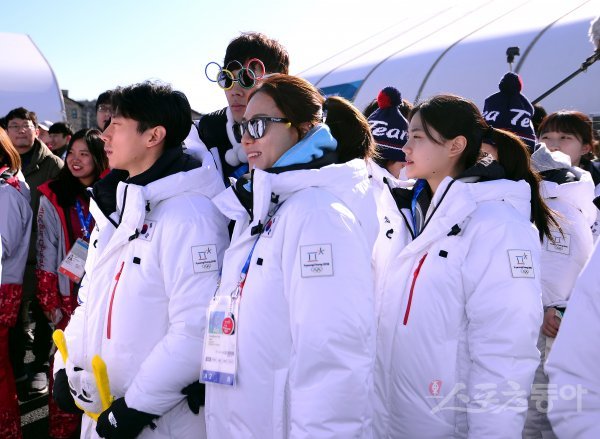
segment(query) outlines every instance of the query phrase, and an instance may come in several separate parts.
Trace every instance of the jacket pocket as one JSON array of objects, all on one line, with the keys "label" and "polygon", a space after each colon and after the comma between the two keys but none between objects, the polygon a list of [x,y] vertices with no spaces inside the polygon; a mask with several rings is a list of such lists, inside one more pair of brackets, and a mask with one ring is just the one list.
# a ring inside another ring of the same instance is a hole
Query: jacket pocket
[{"label": "jacket pocket", "polygon": [[287,418],[288,410],[287,392],[286,392],[288,376],[288,368],[276,370],[274,374],[273,391],[273,403],[272,408],[273,418],[273,439],[285,439],[288,435],[288,422]]},{"label": "jacket pocket", "polygon": [[107,339],[111,339],[111,335],[112,316],[114,300],[117,287],[119,283],[120,278],[124,268],[124,261],[122,261],[120,268],[115,277],[115,283],[111,295],[109,305],[107,323]]}]

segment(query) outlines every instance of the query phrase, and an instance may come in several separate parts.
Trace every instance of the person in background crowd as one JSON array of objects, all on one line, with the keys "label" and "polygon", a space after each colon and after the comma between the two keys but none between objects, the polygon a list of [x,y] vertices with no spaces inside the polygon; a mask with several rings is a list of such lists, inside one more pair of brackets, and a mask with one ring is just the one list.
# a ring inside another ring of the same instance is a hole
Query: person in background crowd
[{"label": "person in background crowd", "polygon": [[581,273],[575,285],[568,307],[561,324],[559,334],[554,344],[546,366],[550,384],[555,390],[557,397],[553,398],[548,414],[553,430],[559,438],[593,438],[600,437],[600,377],[597,372],[597,366],[600,361],[600,346],[595,342],[600,336],[600,302],[598,295],[598,286],[600,282],[600,244],[596,243],[593,253]]},{"label": "person in background crowd", "polygon": [[[551,114],[544,119],[540,127],[540,140],[552,151],[561,151],[570,157],[572,166],[580,167],[590,173],[595,187],[594,197],[600,196],[600,163],[597,159],[598,152],[597,143],[594,139],[591,119],[586,115],[577,111],[560,111]],[[595,241],[600,234],[600,211],[597,211],[597,217],[591,228]],[[600,202],[597,205],[600,210]]]},{"label": "person in background crowd", "polygon": [[547,115],[547,113],[545,109],[539,104],[535,104],[534,106],[533,104],[534,112],[534,113],[531,120],[533,125],[534,131],[538,136],[539,138],[539,127],[542,121]]},{"label": "person in background crowd", "polygon": [[[36,283],[35,271],[36,267],[36,252],[37,222],[33,220],[28,259],[23,282],[23,298],[17,322],[10,334],[10,343],[11,359],[19,390],[27,390],[32,394],[40,394],[47,391],[48,359],[52,343],[51,338],[51,328],[35,297]],[[34,218],[37,218],[40,194],[37,187],[48,180],[56,177],[63,165],[63,161],[52,153],[48,147],[37,139],[37,118],[34,112],[29,111],[23,107],[19,107],[10,111],[6,116],[7,132],[10,139],[20,155],[23,175],[30,189],[31,197],[30,203]],[[30,365],[29,378],[24,364],[25,350],[25,331],[29,323],[29,310],[35,323],[35,330],[32,351],[35,358]]]},{"label": "person in background crowd", "polygon": [[390,253],[399,242],[399,232],[402,227],[403,218],[399,213],[392,195],[391,190],[398,187],[411,187],[415,181],[407,181],[405,173],[406,158],[402,149],[408,139],[408,123],[399,109],[402,100],[400,92],[395,87],[385,87],[377,96],[378,109],[369,114],[368,120],[376,145],[376,156],[369,161],[369,170],[373,194],[377,205],[377,215],[380,226],[379,233],[373,252],[373,265],[375,281],[375,294],[376,310],[379,305],[379,291],[381,287],[380,283],[385,277],[385,272],[395,265],[389,257]]},{"label": "person in background crowd", "polygon": [[[88,242],[94,223],[89,207],[89,193],[86,189],[93,185],[108,166],[100,131],[93,129],[82,129],[72,136],[66,149],[66,165],[55,179],[45,183],[38,188],[41,194],[38,216],[37,257],[38,268],[36,273],[38,281],[37,297],[41,307],[50,322],[58,329],[65,329],[70,317],[77,305],[77,292],[79,285],[71,280],[64,274],[59,272],[59,267],[78,239]],[[81,415],[62,412],[50,397],[49,402],[49,437],[62,439],[79,437]]]},{"label": "person in background crowd", "polygon": [[108,90],[101,93],[98,97],[95,104],[96,112],[96,123],[97,127],[101,132],[107,127],[110,122],[111,116],[113,111],[111,102],[112,90]]},{"label": "person in background crowd", "polygon": [[71,126],[63,122],[56,122],[50,126],[48,133],[50,138],[50,143],[47,143],[47,146],[51,149],[54,154],[64,160],[66,153],[67,146],[73,133]]},{"label": "person in background crowd", "polygon": [[[398,247],[399,253],[391,255],[397,269],[388,271],[377,317],[379,323],[375,372],[375,402],[374,436],[380,438],[455,437],[519,437],[525,421],[526,400],[515,400],[514,394],[528,395],[539,360],[536,344],[542,319],[540,272],[540,235],[549,235],[550,212],[539,195],[537,179],[530,169],[525,145],[514,134],[491,128],[471,101],[452,95],[439,95],[415,106],[411,112],[408,141],[404,147],[407,177],[418,179],[411,190],[399,188],[392,191],[400,212],[406,219],[401,235],[406,244]],[[491,135],[495,142],[510,145],[528,178],[515,181],[507,179],[502,164],[481,156],[482,137]],[[530,215],[536,220],[540,232],[530,222]]]},{"label": "person in background crowd", "polygon": [[[128,438],[204,438],[204,417],[195,415],[189,411],[181,389],[198,377],[202,356],[206,308],[216,288],[223,254],[229,243],[225,219],[209,199],[225,188],[208,150],[203,163],[184,153],[181,145],[192,124],[190,105],[185,95],[164,84],[147,82],[114,90],[112,96],[113,115],[110,124],[102,134],[111,172],[94,185],[90,207],[96,226],[91,235],[85,273],[79,292],[79,303],[65,331],[68,356],[66,364],[60,355],[55,356],[53,397],[61,410],[78,412],[75,402],[89,413],[100,413],[96,421],[86,414],[83,419],[81,437]],[[91,359],[96,354],[101,355],[107,367],[110,392],[114,399],[109,407],[103,406],[92,370]]]},{"label": "person in background crowd", "polygon": [[558,151],[552,152],[542,143],[532,156],[532,164],[542,175],[541,189],[546,203],[557,213],[556,217],[561,229],[552,228],[552,238],[544,240],[542,248],[542,296],[544,308],[544,320],[539,337],[538,348],[541,353],[541,360],[535,376],[533,392],[530,398],[528,416],[523,435],[524,438],[556,438],[547,418],[547,412],[549,393],[547,376],[545,372],[545,363],[559,329],[561,319],[565,312],[575,283],[593,248],[593,239],[590,227],[596,218],[596,209],[591,201],[594,191],[594,184],[589,173],[571,164],[570,157]]},{"label": "person in background crowd", "polygon": [[[364,116],[348,102],[338,97],[324,99],[313,85],[298,77],[276,74],[264,80],[250,95],[240,127],[242,143],[252,170],[227,190],[213,199],[219,209],[236,222],[231,246],[226,253],[220,286],[209,308],[211,329],[206,333],[207,344],[221,333],[237,336],[237,350],[232,351],[234,368],[211,373],[223,363],[204,362],[202,377],[206,382],[206,413],[208,436],[217,438],[234,437],[280,438],[371,437],[371,408],[369,397],[372,390],[375,326],[373,307],[373,286],[370,261],[377,230],[376,207],[370,190],[366,162],[374,153],[374,142]],[[224,318],[219,309],[229,304],[233,311]],[[238,324],[232,333],[230,323]],[[243,317],[237,321],[237,310]],[[215,350],[203,354],[213,356]]]},{"label": "person in background crowd", "polygon": [[532,118],[534,114],[534,107],[525,96],[521,94],[523,84],[520,76],[512,72],[508,72],[502,78],[498,86],[500,91],[485,98],[482,114],[487,123],[495,128],[505,130],[513,133],[519,137],[526,145],[530,153],[533,153],[537,141],[536,136],[532,122]]},{"label": "person in background crowd", "polygon": [[[595,206],[589,201],[593,194],[594,187],[589,173],[571,165],[569,156],[556,151],[551,153],[542,142],[532,156],[532,166],[539,172],[542,179],[540,191],[549,207],[558,213],[555,217],[557,225],[551,227],[551,237],[545,237],[542,245],[541,262],[542,300],[544,308],[544,319],[538,341],[541,359],[535,376],[523,437],[528,438],[538,437],[551,438],[555,437],[546,416],[548,400],[547,377],[544,370],[544,365],[560,324],[560,319],[564,313],[575,282],[592,249],[592,237],[590,225],[595,219]],[[514,170],[521,167],[506,164],[521,161],[509,148],[500,147],[490,138],[484,138],[483,149],[495,159],[504,162],[508,178],[515,178]],[[556,272],[562,273],[558,278]]]},{"label": "person in background crowd", "polygon": [[20,416],[15,385],[15,380],[9,358],[9,330],[16,322],[22,295],[22,283],[27,257],[27,245],[31,232],[32,212],[28,198],[29,193],[25,182],[19,177],[21,161],[18,153],[4,129],[0,127],[0,292],[0,438],[21,438]]},{"label": "person in background crowd", "polygon": [[37,138],[43,143],[50,147],[49,145],[51,139],[49,133],[49,128],[52,124],[52,123],[48,121],[44,121],[43,123],[38,122],[38,131]]},{"label": "person in background crowd", "polygon": [[[413,106],[409,101],[405,99],[401,99],[401,103],[398,104],[398,108],[403,117],[407,118]],[[363,111],[363,115],[368,118],[371,114],[379,108],[378,98],[376,98],[367,105]]]},{"label": "person in background crowd", "polygon": [[[240,123],[245,111],[248,97],[255,86],[261,82],[263,77],[273,73],[288,73],[289,63],[289,56],[286,50],[279,42],[260,33],[250,32],[242,34],[231,41],[227,47],[223,63],[223,68],[231,72],[234,78],[228,78],[220,84],[224,91],[228,107],[203,116],[199,121],[197,126],[200,139],[213,154],[222,173],[226,185],[229,185],[229,177],[238,177],[248,170],[247,159],[241,145],[241,141],[234,126]],[[258,60],[264,66],[260,67],[256,61],[249,65],[251,60]],[[251,74],[245,70],[246,66],[253,70]]]}]

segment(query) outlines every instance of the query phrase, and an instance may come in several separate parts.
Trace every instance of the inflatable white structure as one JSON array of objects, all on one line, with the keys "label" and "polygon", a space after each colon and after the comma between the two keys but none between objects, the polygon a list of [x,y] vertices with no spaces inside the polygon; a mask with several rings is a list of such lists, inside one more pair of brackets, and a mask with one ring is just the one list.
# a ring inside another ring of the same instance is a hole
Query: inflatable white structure
[{"label": "inflatable white structure", "polygon": [[[449,2],[426,12],[414,13],[404,17],[384,16],[376,25],[383,28],[367,39],[361,41],[300,73],[328,95],[335,94],[349,98],[361,110],[374,99],[382,88],[391,85],[399,89],[403,98],[415,103],[438,93],[449,92],[469,98],[482,108],[485,97],[498,91],[498,81],[509,69],[506,53],[508,47],[520,47],[520,55],[514,58],[512,70],[521,75],[524,85],[522,93],[532,101],[579,68],[595,49],[588,36],[591,21],[600,14],[600,0],[547,1],[543,0],[491,0],[478,2],[466,1]],[[549,112],[564,109],[576,109],[593,116],[600,122],[600,62],[599,61],[539,102]],[[363,22],[361,26],[374,25]]]},{"label": "inflatable white structure", "polygon": [[0,51],[3,60],[0,64],[0,117],[6,115],[10,110],[21,106],[35,112],[39,121],[49,120],[53,122],[66,121],[65,108],[61,91],[52,68],[29,36],[24,34],[0,33]]}]

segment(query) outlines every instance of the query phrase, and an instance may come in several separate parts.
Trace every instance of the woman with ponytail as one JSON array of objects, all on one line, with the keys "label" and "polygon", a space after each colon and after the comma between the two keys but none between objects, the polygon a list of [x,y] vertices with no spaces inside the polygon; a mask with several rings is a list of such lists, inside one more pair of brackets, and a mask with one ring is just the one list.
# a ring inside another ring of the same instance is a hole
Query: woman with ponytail
[{"label": "woman with ponytail", "polygon": [[237,368],[219,369],[217,362],[211,361],[214,351],[205,349],[202,377],[206,384],[206,416],[208,437],[309,438],[339,437],[370,438],[372,369],[374,355],[375,329],[370,258],[377,231],[376,208],[371,194],[366,161],[373,153],[374,145],[366,119],[344,99],[336,97],[325,100],[311,84],[301,78],[285,75],[272,75],[250,96],[241,126],[242,142],[252,171],[212,200],[221,211],[236,222],[230,247],[225,254],[221,281],[210,308],[206,346],[215,343],[220,351],[229,349],[218,341],[222,333],[235,338],[237,347],[229,350]]},{"label": "woman with ponytail", "polygon": [[[482,139],[490,130],[478,109],[471,101],[453,95],[440,95],[414,106],[409,118],[409,140],[403,148],[407,160],[406,177],[418,179],[411,189],[396,188],[392,192],[409,238],[406,246],[391,256],[397,269],[389,272],[383,289],[378,317],[377,355],[375,369],[374,434],[379,438],[451,437],[520,437],[525,421],[526,400],[539,359],[536,343],[542,318],[540,275],[540,240],[538,231],[531,223],[531,198],[537,193],[528,180],[511,181],[500,164],[481,154]],[[524,144],[513,136],[494,133],[495,139],[510,142],[515,150],[526,152]],[[542,230],[550,220],[541,214]],[[534,201],[545,211],[541,198]]]}]

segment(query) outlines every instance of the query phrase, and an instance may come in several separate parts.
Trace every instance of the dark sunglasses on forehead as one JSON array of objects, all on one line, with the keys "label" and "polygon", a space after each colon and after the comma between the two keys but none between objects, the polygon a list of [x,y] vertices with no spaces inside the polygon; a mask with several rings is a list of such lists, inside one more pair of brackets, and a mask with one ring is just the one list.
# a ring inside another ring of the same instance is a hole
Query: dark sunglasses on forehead
[{"label": "dark sunglasses on forehead", "polygon": [[283,123],[288,124],[288,127],[291,126],[291,122],[286,118],[263,116],[258,116],[260,117],[255,117],[247,121],[243,121],[239,124],[234,124],[234,129],[237,130],[237,134],[240,139],[247,130],[250,137],[254,139],[259,139],[263,137],[266,130],[267,122],[279,123]]}]

